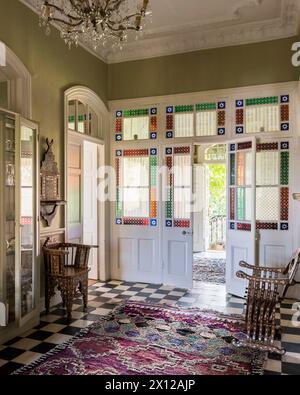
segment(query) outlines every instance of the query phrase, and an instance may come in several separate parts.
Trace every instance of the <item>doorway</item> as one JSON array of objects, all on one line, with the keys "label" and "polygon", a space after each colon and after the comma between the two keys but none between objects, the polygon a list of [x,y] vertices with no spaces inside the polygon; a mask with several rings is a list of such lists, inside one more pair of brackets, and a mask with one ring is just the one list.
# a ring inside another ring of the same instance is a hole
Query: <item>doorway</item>
[{"label": "doorway", "polygon": [[[100,203],[98,197],[98,168],[101,161],[101,154],[103,147],[83,136],[78,136],[70,132],[68,147],[68,242],[79,243],[98,246],[100,237],[102,235],[101,228],[101,212]],[[98,249],[92,249],[89,262],[90,271],[89,276],[89,280],[98,280],[100,275],[99,273],[100,257]]]},{"label": "doorway", "polygon": [[195,199],[194,222],[193,257],[193,279],[196,286],[199,282],[224,285],[226,276],[225,270],[226,266],[226,163],[226,144],[212,144],[206,145],[202,145],[197,145],[195,149],[194,172],[194,185]]}]

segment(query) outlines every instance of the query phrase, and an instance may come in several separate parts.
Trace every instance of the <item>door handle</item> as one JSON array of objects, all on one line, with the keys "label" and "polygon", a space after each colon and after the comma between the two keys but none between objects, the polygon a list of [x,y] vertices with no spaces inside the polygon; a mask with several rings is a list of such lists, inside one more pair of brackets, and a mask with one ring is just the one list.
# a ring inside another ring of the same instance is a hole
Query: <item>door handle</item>
[{"label": "door handle", "polygon": [[182,235],[193,235],[193,232],[184,231],[183,230]]}]

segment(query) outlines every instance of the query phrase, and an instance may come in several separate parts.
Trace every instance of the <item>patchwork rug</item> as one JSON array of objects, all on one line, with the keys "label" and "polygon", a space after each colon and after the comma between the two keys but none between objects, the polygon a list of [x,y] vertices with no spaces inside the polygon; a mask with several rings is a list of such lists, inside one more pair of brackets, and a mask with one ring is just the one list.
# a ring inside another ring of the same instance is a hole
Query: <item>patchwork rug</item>
[{"label": "patchwork rug", "polygon": [[59,346],[35,362],[13,373],[15,375],[240,375],[261,374],[264,360],[266,355],[257,351],[235,348],[231,343],[232,339],[244,337],[241,316],[226,316],[216,312],[204,311],[197,309],[181,309],[174,307],[163,306],[132,302],[126,302],[114,310],[110,315],[102,318],[63,346]]},{"label": "patchwork rug", "polygon": [[193,277],[194,281],[198,281],[219,284],[225,284],[225,279],[226,259],[215,259],[209,258],[197,257],[197,253],[194,257],[193,268]]}]

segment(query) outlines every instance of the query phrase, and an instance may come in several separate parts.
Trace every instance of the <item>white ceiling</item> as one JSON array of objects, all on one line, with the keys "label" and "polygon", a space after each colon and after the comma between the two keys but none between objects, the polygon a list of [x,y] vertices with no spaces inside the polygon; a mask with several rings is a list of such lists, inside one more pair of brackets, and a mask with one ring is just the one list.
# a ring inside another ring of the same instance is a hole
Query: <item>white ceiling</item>
[{"label": "white ceiling", "polygon": [[[108,63],[114,63],[194,51],[204,49],[257,42],[289,37],[299,33],[300,17],[300,0],[172,0],[150,0],[150,6],[152,10],[152,23],[147,25],[143,34],[138,41],[133,41],[126,44],[122,51],[105,48],[99,48],[96,54],[92,49],[86,48],[97,56]],[[20,0],[31,8],[36,11],[37,0]]]}]

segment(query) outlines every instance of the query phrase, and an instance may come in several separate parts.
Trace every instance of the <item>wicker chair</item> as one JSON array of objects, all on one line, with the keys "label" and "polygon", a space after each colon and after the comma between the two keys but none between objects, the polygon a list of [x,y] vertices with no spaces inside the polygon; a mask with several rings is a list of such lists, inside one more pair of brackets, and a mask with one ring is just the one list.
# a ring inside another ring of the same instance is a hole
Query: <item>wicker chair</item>
[{"label": "wicker chair", "polygon": [[67,243],[58,243],[60,244],[47,245],[43,247],[45,270],[45,301],[46,313],[49,314],[51,297],[55,295],[55,288],[56,286],[61,293],[63,304],[67,311],[68,320],[72,318],[72,308],[75,295],[78,289],[83,298],[83,306],[85,310],[87,309],[88,293],[88,275],[89,271],[88,264],[90,252],[91,248],[99,248],[95,246]]},{"label": "wicker chair", "polygon": [[300,283],[295,280],[295,276],[299,267],[300,261],[300,249],[290,261],[286,268],[270,268],[251,265],[243,261],[239,265],[245,269],[253,272],[249,274],[242,271],[237,271],[237,277],[249,281],[247,296],[245,318],[246,331],[247,335],[245,339],[232,341],[237,346],[244,346],[256,349],[265,350],[281,354],[285,354],[285,350],[279,348],[274,345],[274,341],[276,330],[276,325],[275,316],[278,305],[285,296],[289,287]]}]

